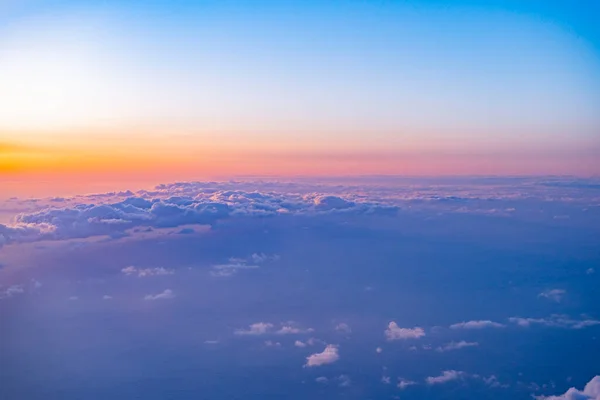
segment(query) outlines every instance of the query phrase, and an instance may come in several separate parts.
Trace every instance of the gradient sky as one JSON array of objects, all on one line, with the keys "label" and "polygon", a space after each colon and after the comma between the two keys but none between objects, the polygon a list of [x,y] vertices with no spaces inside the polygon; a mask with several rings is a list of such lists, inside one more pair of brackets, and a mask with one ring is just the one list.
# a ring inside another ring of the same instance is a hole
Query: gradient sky
[{"label": "gradient sky", "polygon": [[189,179],[217,175],[466,174],[563,174],[594,175],[600,173],[600,29],[593,21],[600,8],[591,1],[197,1],[13,1],[0,1],[0,176],[9,180],[71,175],[85,179]]}]

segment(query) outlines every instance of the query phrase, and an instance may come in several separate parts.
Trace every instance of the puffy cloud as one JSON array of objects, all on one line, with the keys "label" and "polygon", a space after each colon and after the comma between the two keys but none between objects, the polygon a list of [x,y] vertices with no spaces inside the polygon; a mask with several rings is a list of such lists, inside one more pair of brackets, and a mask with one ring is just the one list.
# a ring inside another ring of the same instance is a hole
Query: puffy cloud
[{"label": "puffy cloud", "polygon": [[379,354],[383,352],[383,349],[381,347],[377,347],[375,350],[377,354],[378,353]]},{"label": "puffy cloud", "polygon": [[162,267],[152,268],[137,268],[133,266],[127,266],[120,271],[126,275],[136,275],[139,277],[157,276],[164,275],[170,275],[174,274],[174,270],[166,269]]},{"label": "puffy cloud", "polygon": [[418,384],[414,381],[404,379],[400,377],[398,379],[397,387],[402,390],[410,386],[416,385]]},{"label": "puffy cloud", "polygon": [[170,289],[165,289],[164,291],[155,295],[145,295],[144,300],[152,301],[157,300],[162,300],[171,299],[175,297],[174,292]]},{"label": "puffy cloud", "polygon": [[537,396],[536,399],[543,400],[600,400],[600,375],[598,375],[593,378],[587,383],[582,391],[579,390],[573,387],[568,390],[564,394],[556,396]]},{"label": "puffy cloud", "polygon": [[319,366],[336,362],[339,358],[338,346],[329,344],[325,348],[322,353],[315,353],[307,357],[305,366],[310,367]]},{"label": "puffy cloud", "polygon": [[294,346],[297,347],[303,348],[308,346],[307,345],[307,344],[299,340],[297,340],[294,342]]},{"label": "puffy cloud", "polygon": [[461,379],[465,376],[465,373],[461,371],[451,370],[442,371],[442,375],[433,377],[427,377],[425,380],[427,384],[432,385],[437,384],[441,384],[456,380]]},{"label": "puffy cloud", "polygon": [[543,292],[538,295],[538,297],[541,297],[549,299],[558,303],[562,300],[566,293],[566,291],[562,289],[551,289],[553,290],[548,290]]},{"label": "puffy cloud", "polygon": [[463,322],[450,325],[450,329],[473,329],[494,328],[502,328],[506,326],[502,324],[488,320],[473,320],[471,321]]},{"label": "puffy cloud", "polygon": [[411,328],[400,328],[395,321],[391,321],[388,325],[388,328],[384,332],[386,339],[389,341],[405,339],[417,339],[426,335],[423,329],[419,327]]},{"label": "puffy cloud", "polygon": [[572,319],[567,315],[557,314],[553,314],[548,318],[529,318],[513,317],[509,318],[509,321],[522,327],[529,327],[533,325],[540,325],[549,327],[553,327],[569,329],[580,329],[591,326],[600,325],[600,320],[588,319],[576,320]]},{"label": "puffy cloud", "polygon": [[436,350],[439,352],[443,352],[447,351],[456,350],[467,347],[474,347],[480,345],[476,342],[469,342],[462,340],[464,341],[455,342],[451,342],[443,346],[438,347]]},{"label": "puffy cloud", "polygon": [[249,329],[245,330],[243,329],[239,329],[234,332],[237,335],[261,335],[266,334],[270,332],[274,326],[272,323],[257,322],[259,323],[254,323],[249,326]]}]

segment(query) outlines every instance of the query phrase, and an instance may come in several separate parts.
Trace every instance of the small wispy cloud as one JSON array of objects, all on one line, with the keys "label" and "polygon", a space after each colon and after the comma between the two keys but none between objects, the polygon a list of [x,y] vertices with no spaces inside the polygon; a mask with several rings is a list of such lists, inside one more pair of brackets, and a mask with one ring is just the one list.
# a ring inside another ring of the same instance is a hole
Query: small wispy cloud
[{"label": "small wispy cloud", "polygon": [[234,334],[239,335],[261,335],[265,334],[270,333],[274,326],[272,323],[258,322],[250,325],[248,329],[239,329],[234,332]]},{"label": "small wispy cloud", "polygon": [[343,387],[349,387],[351,384],[352,383],[350,377],[347,375],[341,375],[336,378],[336,379],[338,382],[338,386]]},{"label": "small wispy cloud", "polygon": [[151,294],[144,296],[144,300],[150,301],[161,300],[171,299],[175,297],[174,292],[170,289],[165,289],[164,291],[155,295],[151,295]]},{"label": "small wispy cloud", "polygon": [[506,326],[502,324],[488,320],[473,320],[471,321],[462,322],[450,325],[450,329],[473,329],[494,328],[502,328]]},{"label": "small wispy cloud", "polygon": [[402,390],[410,386],[417,385],[417,382],[409,380],[404,379],[400,377],[398,377],[398,380],[397,387]]},{"label": "small wispy cloud", "polygon": [[297,334],[301,334],[310,333],[314,332],[314,329],[312,328],[303,329],[292,325],[284,325],[274,333],[282,335]]},{"label": "small wispy cloud", "polygon": [[580,329],[592,326],[600,325],[600,320],[588,318],[577,320],[571,318],[567,315],[557,314],[553,314],[547,318],[531,318],[513,317],[509,318],[509,321],[522,327],[529,327],[533,325],[570,329]]},{"label": "small wispy cloud", "polygon": [[282,346],[280,342],[272,341],[273,340],[268,340],[264,342],[264,345],[267,347],[276,347],[278,348]]},{"label": "small wispy cloud", "polygon": [[466,374],[462,371],[451,370],[447,370],[442,372],[441,376],[430,376],[425,379],[426,383],[430,385],[441,384],[456,380],[463,379]]},{"label": "small wispy cloud", "polygon": [[468,347],[474,347],[479,346],[479,343],[475,342],[469,342],[462,340],[464,341],[455,342],[451,342],[437,348],[436,351],[441,352],[456,350]]},{"label": "small wispy cloud", "polygon": [[341,333],[350,334],[352,331],[350,326],[346,323],[340,323],[336,325],[335,329],[336,331]]},{"label": "small wispy cloud", "polygon": [[152,268],[138,268],[134,266],[128,266],[121,270],[122,273],[129,276],[133,275],[137,275],[139,277],[159,276],[164,275],[173,275],[175,270],[167,269],[162,267]]},{"label": "small wispy cloud", "polygon": [[551,289],[553,290],[549,290],[539,293],[538,296],[544,298],[560,303],[566,294],[566,290],[562,289]]},{"label": "small wispy cloud", "polygon": [[214,265],[211,270],[210,275],[216,277],[228,277],[232,276],[236,274],[241,270],[248,270],[257,269],[260,267],[257,265],[250,265],[243,262],[233,262],[233,263]]},{"label": "small wispy cloud", "polygon": [[8,298],[12,297],[16,295],[22,294],[26,291],[25,290],[23,285],[12,285],[7,288],[3,290],[0,290],[0,299],[4,298]]}]

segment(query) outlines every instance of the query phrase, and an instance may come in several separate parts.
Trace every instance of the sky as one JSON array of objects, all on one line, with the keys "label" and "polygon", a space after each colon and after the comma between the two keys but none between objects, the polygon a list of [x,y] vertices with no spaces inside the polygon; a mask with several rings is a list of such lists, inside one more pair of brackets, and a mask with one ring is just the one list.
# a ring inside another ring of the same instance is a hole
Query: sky
[{"label": "sky", "polygon": [[278,1],[138,1],[12,0],[0,2],[0,177],[10,193],[34,195],[49,184],[58,194],[75,193],[84,185],[155,184],[168,181],[238,176],[443,175],[596,175],[600,174],[600,30],[594,20],[599,6],[592,1]]},{"label": "sky", "polygon": [[502,0],[327,0],[188,0],[0,0],[0,400],[208,399],[375,400],[385,399],[600,400],[600,30],[598,1]]}]

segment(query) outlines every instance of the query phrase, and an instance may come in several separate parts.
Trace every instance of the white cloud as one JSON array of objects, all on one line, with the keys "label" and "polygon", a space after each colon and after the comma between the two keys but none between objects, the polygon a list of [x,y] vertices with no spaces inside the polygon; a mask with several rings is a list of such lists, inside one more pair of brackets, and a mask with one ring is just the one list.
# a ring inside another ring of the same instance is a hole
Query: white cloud
[{"label": "white cloud", "polygon": [[388,325],[388,328],[384,332],[385,335],[388,341],[398,340],[405,339],[417,339],[426,335],[423,329],[419,327],[411,328],[400,328],[395,321],[391,321]]},{"label": "white cloud", "polygon": [[305,366],[310,367],[319,366],[336,362],[339,358],[338,346],[329,344],[325,348],[322,353],[316,353],[309,356],[305,359],[307,360]]},{"label": "white cloud", "polygon": [[590,275],[595,273],[595,272],[594,268],[589,268],[586,270],[586,274]]},{"label": "white cloud", "polygon": [[450,329],[473,329],[494,328],[502,328],[506,326],[502,324],[488,320],[473,320],[471,321],[463,322],[450,325]]},{"label": "white cloud", "polygon": [[270,332],[274,325],[271,323],[257,322],[259,323],[254,323],[249,326],[249,329],[245,330],[243,329],[239,329],[234,332],[237,335],[261,335],[266,334]]},{"label": "white cloud", "polygon": [[294,342],[294,346],[297,347],[298,347],[302,348],[307,347],[307,344],[301,341],[297,340]]},{"label": "white cloud", "polygon": [[529,327],[533,325],[570,329],[580,329],[596,325],[600,325],[600,320],[589,319],[575,320],[566,315],[558,314],[553,314],[548,318],[529,318],[513,317],[509,318],[509,321],[522,327]]},{"label": "white cloud", "polygon": [[318,383],[324,384],[328,383],[329,379],[323,376],[320,377],[318,377],[314,380]]},{"label": "white cloud", "polygon": [[378,347],[375,349],[376,353],[382,353],[383,351],[384,350],[380,347]]},{"label": "white cloud", "polygon": [[152,301],[157,300],[162,300],[171,299],[175,297],[174,292],[170,289],[165,289],[164,291],[158,294],[154,295],[145,295],[144,300]]},{"label": "white cloud", "polygon": [[339,323],[335,328],[335,330],[339,332],[348,334],[352,332],[351,328],[350,327],[347,323]]},{"label": "white cloud", "polygon": [[103,298],[103,300],[109,300],[113,299],[113,297],[109,295],[104,295]]},{"label": "white cloud", "polygon": [[464,341],[455,342],[451,342],[445,345],[441,346],[436,349],[439,352],[443,352],[447,351],[456,350],[467,347],[474,347],[480,345],[476,342],[469,342],[462,340]]},{"label": "white cloud", "polygon": [[218,344],[221,342],[218,340],[205,340],[204,343],[205,344],[211,345]]},{"label": "white cloud", "polygon": [[564,394],[555,396],[536,396],[536,399],[543,400],[600,400],[600,375],[597,375],[590,380],[585,386],[583,390],[581,391],[573,387],[568,390]]},{"label": "white cloud", "polygon": [[542,297],[554,301],[558,303],[561,302],[566,293],[567,292],[563,289],[551,289],[553,290],[548,290],[543,292],[538,295],[538,297]]},{"label": "white cloud", "polygon": [[406,388],[417,384],[415,381],[407,380],[404,379],[399,377],[398,380],[397,387],[403,390]]},{"label": "white cloud", "polygon": [[426,377],[426,383],[430,385],[446,383],[450,381],[461,379],[465,376],[465,373],[461,371],[451,370],[442,371],[442,375],[433,377]]},{"label": "white cloud", "polygon": [[391,378],[388,376],[382,376],[381,381],[384,384],[390,384],[391,382]]}]

